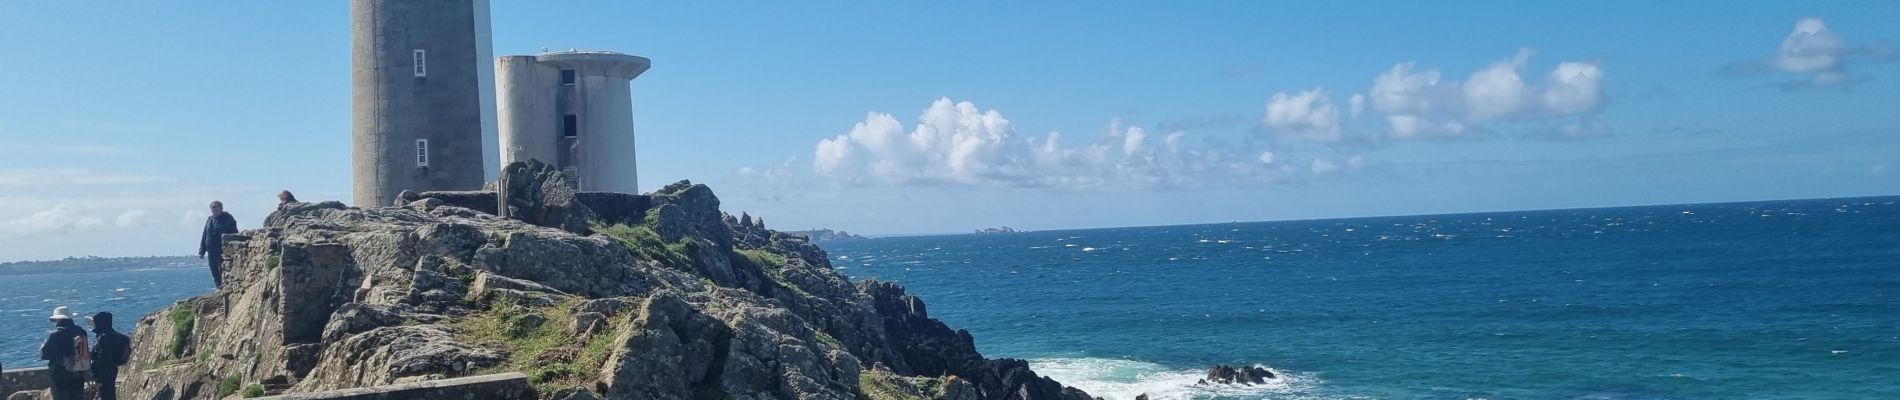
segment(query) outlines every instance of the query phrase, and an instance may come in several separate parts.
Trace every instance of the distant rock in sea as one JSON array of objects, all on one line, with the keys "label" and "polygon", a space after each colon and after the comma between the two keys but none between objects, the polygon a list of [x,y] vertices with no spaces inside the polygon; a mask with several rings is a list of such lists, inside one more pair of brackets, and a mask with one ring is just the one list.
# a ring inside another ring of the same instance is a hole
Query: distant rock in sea
[{"label": "distant rock in sea", "polygon": [[835,231],[830,229],[813,229],[811,230],[789,231],[780,231],[784,234],[794,236],[802,236],[807,238],[812,241],[862,240],[868,238],[839,230]]},{"label": "distant rock in sea", "polygon": [[464,378],[507,387],[454,398],[667,399],[961,399],[1084,400],[1092,396],[1032,372],[1024,360],[987,358],[977,352],[972,336],[928,316],[924,302],[896,284],[869,279],[853,283],[832,268],[825,251],[801,236],[767,230],[757,217],[739,218],[722,212],[710,187],[683,181],[646,195],[545,190],[561,173],[510,165],[515,174],[495,192],[423,192],[404,195],[407,205],[356,209],[336,202],[295,203],[271,215],[263,227],[224,237],[224,287],[137,320],[132,358],[120,375],[125,399],[225,399],[241,388],[247,397],[397,386]]},{"label": "distant rock in sea", "polygon": [[988,234],[1011,233],[1020,232],[1008,226],[1001,226],[999,227],[987,228],[976,230],[974,234]]},{"label": "distant rock in sea", "polygon": [[1229,384],[1252,385],[1264,384],[1267,380],[1276,378],[1275,374],[1264,368],[1256,366],[1247,366],[1235,367],[1222,364],[1218,364],[1209,368],[1207,376],[1196,384]]}]

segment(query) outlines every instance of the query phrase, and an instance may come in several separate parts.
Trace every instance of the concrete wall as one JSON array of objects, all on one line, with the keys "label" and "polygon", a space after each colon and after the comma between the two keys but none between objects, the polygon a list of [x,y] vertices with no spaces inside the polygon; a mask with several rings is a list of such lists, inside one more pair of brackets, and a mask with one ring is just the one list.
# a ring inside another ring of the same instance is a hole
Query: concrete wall
[{"label": "concrete wall", "polygon": [[[499,97],[498,106],[503,163],[537,159],[574,172],[580,191],[638,193],[636,144],[629,82],[650,68],[650,59],[618,53],[583,51],[546,53],[535,56],[508,56],[497,60]],[[569,114],[577,115],[579,129],[576,139],[562,139],[562,117]],[[576,85],[560,85],[560,72],[563,68],[576,71]]]},{"label": "concrete wall", "polygon": [[49,370],[45,367],[35,367],[31,368],[7,368],[0,375],[0,399],[17,391],[43,390],[50,387],[50,377]]},{"label": "concrete wall", "polygon": [[[475,0],[421,0],[399,1],[352,0],[350,5],[353,94],[353,167],[354,205],[361,207],[389,206],[402,190],[478,190],[483,183],[482,100],[480,91]],[[416,139],[429,139],[428,166],[416,165]],[[426,77],[415,77],[413,50],[426,51]]]},{"label": "concrete wall", "polygon": [[496,59],[498,107],[497,112],[501,166],[532,159],[560,167],[561,163],[561,118],[557,111],[556,89],[559,85],[559,68],[538,63],[534,56],[505,56]]},{"label": "concrete wall", "polygon": [[498,117],[496,113],[496,77],[492,41],[492,29],[489,0],[474,0],[473,5],[476,48],[477,79],[481,114],[484,181],[492,181],[498,177],[501,166],[506,165],[499,162]]},{"label": "concrete wall", "polygon": [[534,399],[538,396],[523,373],[508,373],[403,384],[322,392],[262,397],[258,399],[287,400],[387,400],[420,399],[497,400]]}]

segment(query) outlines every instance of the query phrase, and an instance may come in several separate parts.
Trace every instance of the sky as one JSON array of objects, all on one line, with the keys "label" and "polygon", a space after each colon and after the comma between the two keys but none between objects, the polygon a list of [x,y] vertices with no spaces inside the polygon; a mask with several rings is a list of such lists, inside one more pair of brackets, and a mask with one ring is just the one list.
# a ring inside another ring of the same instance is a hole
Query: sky
[{"label": "sky", "polygon": [[[1031,230],[1900,194],[1900,19],[1900,2],[1862,2],[1155,2],[541,2],[496,0],[491,7],[495,55],[574,49],[614,50],[652,58],[654,67],[632,83],[641,184],[646,191],[683,179],[711,185],[728,212],[761,216],[776,229],[833,228],[868,234],[952,233],[1002,225]],[[210,200],[221,200],[246,228],[258,226],[284,188],[306,201],[349,200],[350,88],[347,2],[19,2],[0,2],[0,261],[67,257],[191,254]]]}]

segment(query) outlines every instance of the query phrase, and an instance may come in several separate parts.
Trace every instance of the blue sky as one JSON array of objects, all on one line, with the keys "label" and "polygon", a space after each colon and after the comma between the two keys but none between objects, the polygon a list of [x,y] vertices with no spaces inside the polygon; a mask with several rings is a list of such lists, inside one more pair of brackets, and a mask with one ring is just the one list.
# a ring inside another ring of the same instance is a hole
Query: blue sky
[{"label": "blue sky", "polygon": [[[642,184],[650,189],[681,178],[711,184],[730,212],[749,211],[781,229],[824,227],[883,234],[957,232],[998,225],[1039,229],[1900,194],[1900,13],[1893,2],[1618,2],[1295,3],[1259,2],[986,2],[951,4],[876,2],[679,4],[497,1],[492,8],[496,55],[571,48],[615,50],[650,57],[655,66],[633,84]],[[348,199],[350,109],[347,2],[0,2],[0,261],[84,255],[190,254],[205,201],[222,198],[245,226],[256,226],[285,187],[307,200]]]}]

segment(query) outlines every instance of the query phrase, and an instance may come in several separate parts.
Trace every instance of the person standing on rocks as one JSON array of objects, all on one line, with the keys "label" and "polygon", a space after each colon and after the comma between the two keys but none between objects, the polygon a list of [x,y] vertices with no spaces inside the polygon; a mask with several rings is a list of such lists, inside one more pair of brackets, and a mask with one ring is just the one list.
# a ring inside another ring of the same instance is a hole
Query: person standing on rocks
[{"label": "person standing on rocks", "polygon": [[80,356],[76,351],[76,343],[86,337],[87,333],[72,320],[72,315],[66,306],[56,307],[49,319],[55,325],[55,330],[50,333],[40,350],[41,359],[48,361],[48,371],[51,378],[51,392],[53,400],[81,400],[86,379],[83,371],[73,371],[68,361]]},{"label": "person standing on rocks", "polygon": [[112,325],[113,315],[109,312],[100,312],[86,319],[91,323],[97,338],[97,345],[92,347],[91,370],[95,381],[98,385],[98,399],[103,400],[117,400],[116,388],[118,369],[129,361],[131,352],[129,347],[130,341],[128,337],[114,329]]},{"label": "person standing on rocks", "polygon": [[201,236],[201,241],[198,256],[202,259],[206,259],[216,287],[221,288],[222,284],[221,267],[222,257],[222,235],[238,233],[237,224],[234,217],[223,211],[223,204],[219,201],[212,201],[209,206],[211,213],[207,220]]}]

